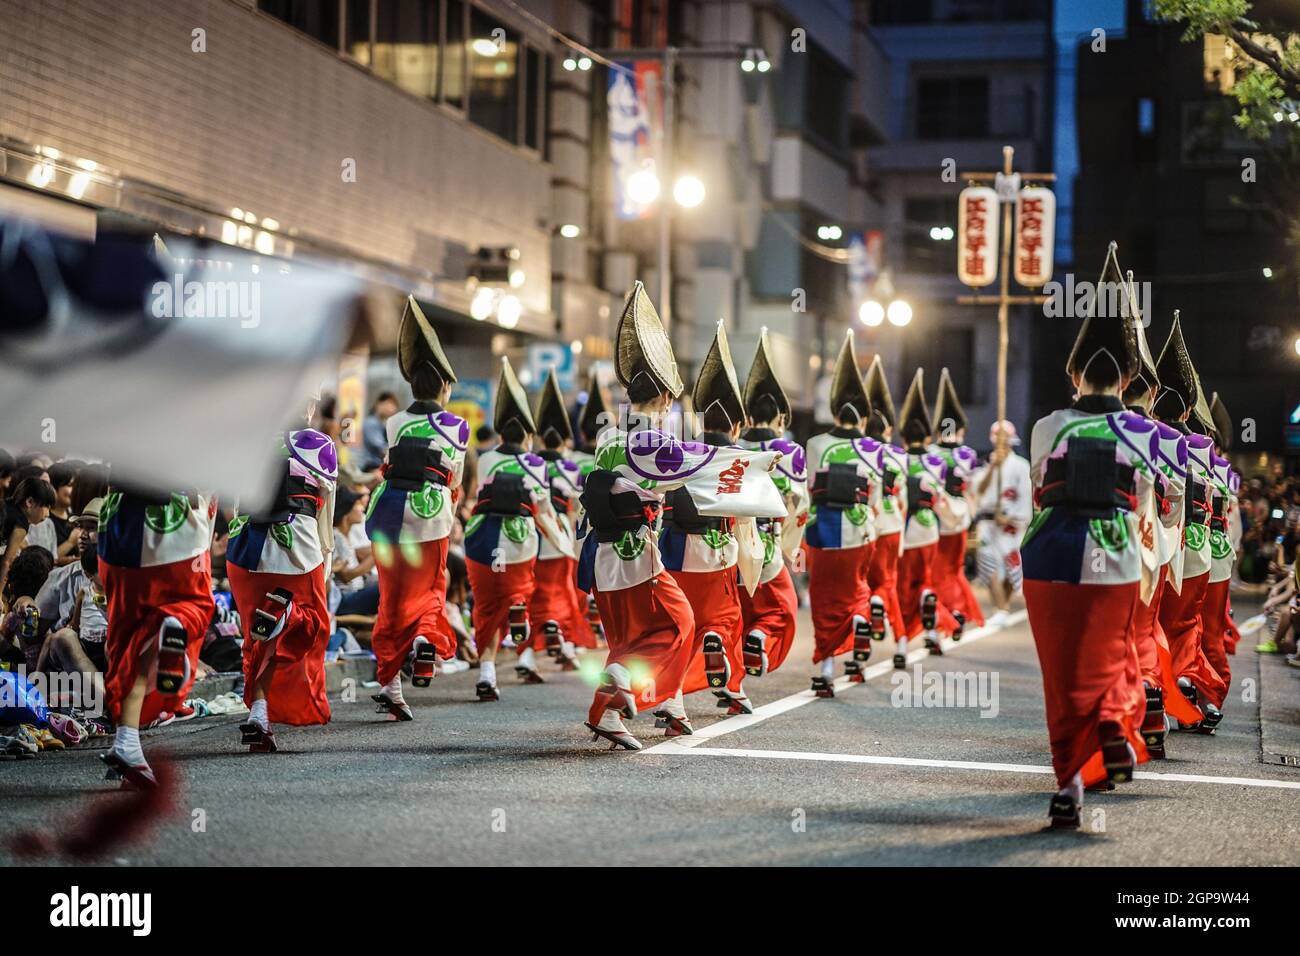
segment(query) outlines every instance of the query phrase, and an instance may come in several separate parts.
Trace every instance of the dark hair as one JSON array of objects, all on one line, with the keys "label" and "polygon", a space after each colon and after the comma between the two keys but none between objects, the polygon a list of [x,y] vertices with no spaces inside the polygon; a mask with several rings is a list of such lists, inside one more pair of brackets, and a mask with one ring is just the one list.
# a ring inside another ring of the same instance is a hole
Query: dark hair
[{"label": "dark hair", "polygon": [[21,597],[35,598],[48,577],[53,567],[54,559],[50,552],[42,547],[33,545],[23,549],[13,561],[10,567],[6,588],[10,603]]},{"label": "dark hair", "polygon": [[79,561],[83,571],[88,577],[95,577],[98,573],[98,553],[96,548],[87,548],[80,556]]},{"label": "dark hair", "polygon": [[11,499],[13,490],[20,484],[27,479],[34,478],[42,481],[46,480],[42,476],[47,476],[47,470],[38,465],[28,464],[18,466],[12,475],[11,490]]},{"label": "dark hair", "polygon": [[507,444],[522,444],[527,440],[528,433],[523,425],[516,419],[512,419],[502,428],[501,435],[502,441]]},{"label": "dark hair", "polygon": [[485,424],[476,429],[475,434],[475,440],[480,443],[490,439],[496,434],[491,426]]},{"label": "dark hair", "polygon": [[412,371],[410,382],[414,399],[422,401],[432,401],[437,399],[447,382],[430,361],[423,361]]},{"label": "dark hair", "polygon": [[628,400],[634,404],[641,404],[652,400],[667,392],[652,376],[643,374],[637,376],[627,388]]},{"label": "dark hair", "polygon": [[35,451],[28,451],[17,456],[16,463],[18,468],[22,468],[35,465],[36,461],[44,456],[44,453]]},{"label": "dark hair", "polygon": [[888,421],[881,412],[874,409],[868,418],[864,429],[867,436],[876,440],[884,441],[885,433],[889,426]]},{"label": "dark hair", "polygon": [[27,477],[18,482],[14,487],[10,495],[10,501],[21,508],[28,499],[35,501],[38,506],[51,507],[55,504],[56,498],[54,490],[48,482],[41,478],[35,477]]},{"label": "dark hair", "polygon": [[547,428],[541,436],[546,449],[551,450],[559,449],[563,446],[565,439],[564,435],[554,428]]},{"label": "dark hair", "polygon": [[14,457],[8,452],[0,447],[0,478],[6,477],[12,474],[15,470],[17,466]]},{"label": "dark hair", "polygon": [[1151,389],[1151,385],[1147,381],[1145,377],[1139,375],[1132,378],[1128,386],[1124,391],[1122,398],[1123,402],[1128,405],[1133,405],[1142,401]]},{"label": "dark hair", "polygon": [[52,465],[47,472],[49,482],[53,488],[58,489],[73,484],[77,473],[76,469],[70,464],[66,462],[59,462]]},{"label": "dark hair", "polygon": [[70,513],[76,515],[84,513],[87,504],[95,498],[101,498],[106,495],[109,484],[109,471],[107,466],[102,464],[91,464],[84,467],[77,475],[73,483]]},{"label": "dark hair", "polygon": [[337,488],[333,520],[333,524],[336,528],[341,524],[343,519],[352,511],[361,496],[346,486],[341,485]]},{"label": "dark hair", "polygon": [[388,401],[397,402],[398,400],[396,395],[392,391],[386,390],[379,393],[376,397],[372,406],[373,408],[382,402]]},{"label": "dark hair", "polygon": [[862,420],[861,416],[856,407],[849,403],[845,403],[839,409],[836,414],[837,419],[842,422],[851,427],[861,424]]},{"label": "dark hair", "polygon": [[449,593],[468,585],[467,563],[464,557],[456,551],[448,551],[446,561],[446,589]]},{"label": "dark hair", "polygon": [[712,404],[703,412],[702,419],[704,430],[711,431],[729,433],[734,424],[727,415],[724,409],[719,404]]},{"label": "dark hair", "polygon": [[763,394],[758,396],[754,399],[750,413],[751,419],[755,422],[772,422],[781,414],[780,408],[775,398],[770,395]]}]

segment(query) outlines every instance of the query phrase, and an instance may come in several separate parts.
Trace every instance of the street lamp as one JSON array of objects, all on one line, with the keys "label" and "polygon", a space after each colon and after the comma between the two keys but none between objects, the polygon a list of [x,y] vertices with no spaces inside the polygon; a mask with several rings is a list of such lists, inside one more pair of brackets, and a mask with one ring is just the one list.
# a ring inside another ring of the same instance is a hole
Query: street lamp
[{"label": "street lamp", "polygon": [[705,187],[701,180],[696,176],[688,174],[679,177],[674,185],[673,194],[676,203],[685,208],[693,208],[701,204],[705,197]]},{"label": "street lamp", "polygon": [[651,162],[638,170],[629,177],[626,186],[628,195],[631,200],[639,205],[650,205],[656,201],[660,193],[661,185]]},{"label": "street lamp", "polygon": [[887,312],[887,316],[890,323],[898,327],[902,327],[908,325],[912,318],[912,309],[909,303],[901,299],[896,299],[890,303]]},{"label": "street lamp", "polygon": [[859,317],[861,322],[868,327],[876,327],[882,324],[885,318],[886,312],[881,303],[872,298],[863,302],[859,310]]}]

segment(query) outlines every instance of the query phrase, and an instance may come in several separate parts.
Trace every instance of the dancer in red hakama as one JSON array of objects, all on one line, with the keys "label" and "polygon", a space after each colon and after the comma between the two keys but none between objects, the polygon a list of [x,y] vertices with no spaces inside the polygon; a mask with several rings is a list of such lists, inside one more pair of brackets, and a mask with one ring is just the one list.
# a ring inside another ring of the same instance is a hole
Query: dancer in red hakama
[{"label": "dancer in red hakama", "polygon": [[[745,492],[757,490],[774,506],[763,518],[780,519],[787,512],[772,481],[760,482],[748,489],[723,471],[722,484],[704,475],[665,495],[664,521],[659,540],[660,557],[692,606],[695,622],[695,639],[700,648],[687,671],[682,690],[687,695],[708,688],[730,715],[754,712],[742,682],[745,675],[741,590],[752,590],[758,583],[763,558],[752,553],[760,546],[755,519],[762,500]],[[736,443],[746,414],[723,323],[719,321],[712,345],[700,369],[691,399],[703,427],[695,441],[714,448],[743,451]],[[718,502],[710,514],[701,514],[701,504]],[[670,735],[679,730],[670,719],[663,721]]]},{"label": "dancer in red hakama", "polygon": [[747,674],[760,677],[779,668],[789,654],[795,636],[798,596],[789,570],[796,560],[802,562],[802,544],[809,503],[805,453],[802,447],[783,436],[791,414],[790,402],[775,374],[768,352],[767,328],[763,328],[743,393],[748,426],[741,436],[740,446],[760,451],[779,451],[783,455],[771,477],[784,501],[788,514],[783,518],[760,519],[756,526],[764,548],[764,564],[752,596],[747,588],[740,588],[743,629],[743,661]]},{"label": "dancer in red hakama", "polygon": [[[595,455],[598,436],[605,427],[615,423],[604,396],[599,377],[594,366],[590,373],[586,392],[587,398],[578,417],[578,434],[574,436],[575,448],[570,457],[579,468],[579,495],[585,485],[586,476],[595,468]],[[585,628],[575,642],[578,646],[594,648],[602,645],[604,632],[594,597],[579,586],[575,575],[572,584],[575,598],[580,608],[585,610]],[[575,536],[577,516],[581,511],[580,503],[574,512]]]},{"label": "dancer in red hakama", "polygon": [[574,435],[555,374],[550,371],[534,408],[534,419],[543,447],[537,454],[546,464],[546,476],[557,530],[564,539],[560,547],[547,536],[542,536],[534,569],[534,587],[528,602],[528,616],[534,627],[531,644],[534,654],[543,652],[556,659],[564,671],[577,669],[576,647],[594,648],[596,642],[587,619],[585,601],[580,604],[575,583],[576,565],[574,518],[581,489],[581,466],[565,454],[566,444]]},{"label": "dancer in red hakama", "polygon": [[[935,566],[935,585],[940,603],[949,609],[961,626],[982,626],[985,622],[978,600],[965,574],[965,563],[968,535],[972,520],[972,507],[968,490],[969,482],[978,464],[976,451],[963,443],[968,422],[946,367],[941,371],[934,410],[934,420],[937,424],[936,440],[930,451],[943,459],[945,467],[945,490],[948,507],[939,512],[940,533]],[[959,639],[959,634],[953,633],[953,640]]]},{"label": "dancer in red hakama", "polygon": [[[1049,817],[1053,826],[1078,828],[1084,787],[1110,780],[1116,783],[1131,779],[1135,763],[1147,757],[1140,733],[1146,704],[1132,628],[1138,604],[1151,599],[1159,569],[1155,547],[1157,430],[1151,421],[1125,410],[1120,397],[1138,370],[1138,351],[1133,318],[1122,310],[1120,315],[1093,314],[1084,321],[1066,367],[1077,395],[1072,405],[1037,421],[1031,437],[1031,462],[1037,512],[1021,546],[1026,605],[1043,676],[1044,700],[1054,770],[1059,789],[1050,802]],[[1114,243],[1108,251],[1106,269],[1113,267]]]},{"label": "dancer in red hakama", "polygon": [[[669,732],[691,733],[681,689],[698,647],[694,613],[679,584],[665,568],[656,539],[664,494],[695,479],[730,488],[765,481],[777,455],[680,441],[658,426],[674,400],[684,391],[667,334],[639,280],[627,296],[615,336],[615,371],[631,402],[630,412],[598,435],[595,468],[588,474],[581,499],[585,512],[578,577],[580,586],[594,593],[610,651],[586,719],[587,728],[616,747],[635,750],[642,746],[623,723],[641,711],[652,710]],[[713,505],[696,508],[709,518]]]},{"label": "dancer in red hakama", "polygon": [[108,631],[104,649],[108,665],[104,682],[109,712],[117,726],[113,747],[103,756],[111,779],[122,779],[125,785],[152,788],[158,783],[140,747],[139,729],[183,705],[194,679],[200,648],[215,607],[212,594],[210,552],[215,500],[197,493],[155,494],[118,487],[108,493],[101,509],[98,542],[98,566],[107,602]]},{"label": "dancer in red hakama", "polygon": [[379,606],[372,639],[381,691],[373,696],[379,711],[398,721],[413,718],[402,691],[402,667],[412,658],[412,682],[417,688],[430,685],[440,656],[445,660],[455,655],[456,640],[444,615],[447,550],[462,482],[469,423],[443,408],[457,379],[434,330],[413,297],[408,298],[399,331],[398,368],[413,390],[414,403],[390,417],[386,424],[389,445],[381,483],[372,492],[365,525],[374,550],[379,579]]},{"label": "dancer in red hakama", "polygon": [[[874,522],[877,535],[868,575],[871,598],[873,622],[882,617],[895,640],[906,639],[907,630],[898,594],[902,539],[908,513],[907,494],[908,461],[905,450],[890,443],[895,431],[897,417],[880,356],[876,354],[863,382],[872,409],[865,429],[867,436],[882,444],[883,465],[879,500],[874,513]],[[873,624],[873,636],[885,637],[887,628],[881,624]]]},{"label": "dancer in red hakama", "polygon": [[249,719],[240,726],[241,741],[252,752],[275,752],[274,722],[298,726],[328,723],[331,713],[325,686],[324,657],[331,633],[326,582],[330,567],[337,460],[332,439],[313,428],[286,432],[280,445],[284,461],[275,497],[261,514],[236,516],[231,522],[226,571],[242,624],[246,703],[250,707]]}]

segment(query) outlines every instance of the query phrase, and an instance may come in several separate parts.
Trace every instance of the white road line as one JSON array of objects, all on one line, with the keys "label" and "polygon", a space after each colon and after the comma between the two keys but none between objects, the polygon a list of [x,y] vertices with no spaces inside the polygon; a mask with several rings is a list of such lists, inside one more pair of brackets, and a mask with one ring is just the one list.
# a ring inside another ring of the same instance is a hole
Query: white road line
[{"label": "white road line", "polygon": [[[937,759],[809,752],[777,751],[711,747],[707,748],[695,748],[683,745],[684,741],[678,738],[649,749],[662,755],[742,757],[765,759],[778,759],[867,764],[1044,775],[1053,775],[1053,768],[1045,766]],[[1231,786],[1300,790],[1300,782],[1244,777],[1231,777],[1177,773],[1160,773],[1137,771],[1134,779],[1186,783],[1200,783]]]},{"label": "white road line", "polygon": [[[669,748],[668,752],[699,746],[714,738],[748,728],[771,718],[798,708],[818,699],[811,690],[806,690],[756,708],[753,714],[725,718],[698,730],[692,735],[673,739],[637,752],[643,755]],[[1027,611],[1021,610],[1008,615],[1004,623],[996,628],[985,626],[966,632],[959,643],[943,638],[942,645],[945,652],[968,646],[983,638],[1017,625],[1027,620]],[[890,659],[871,665],[864,669],[864,679],[868,681],[893,671],[892,654]],[[839,694],[856,686],[846,675],[834,680],[835,692]],[[929,657],[929,651],[922,646],[908,653],[909,664]],[[880,642],[877,646],[882,646],[888,642]]]}]

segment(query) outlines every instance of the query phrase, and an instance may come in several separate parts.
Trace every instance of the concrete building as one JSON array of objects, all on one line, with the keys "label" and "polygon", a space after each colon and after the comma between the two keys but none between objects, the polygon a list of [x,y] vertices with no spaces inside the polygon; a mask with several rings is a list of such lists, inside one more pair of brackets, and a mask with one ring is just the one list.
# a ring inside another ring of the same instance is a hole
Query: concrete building
[{"label": "concrete building", "polygon": [[[977,447],[986,446],[988,429],[996,413],[997,308],[956,305],[955,297],[968,291],[956,278],[957,192],[965,185],[964,172],[1001,169],[1003,145],[1014,146],[1016,169],[1042,172],[1051,170],[1050,9],[1046,0],[874,0],[870,10],[872,29],[890,59],[890,120],[885,143],[867,151],[884,207],[886,258],[897,294],[913,305],[913,320],[902,330],[885,323],[871,331],[870,341],[883,355],[896,395],[917,367],[923,367],[931,401],[941,367],[948,367],[972,424],[967,439]],[[1034,310],[1025,306],[1011,308],[1007,414],[1022,430],[1030,424],[1030,342],[1035,333]]]},{"label": "concrete building", "polygon": [[[492,355],[512,354],[530,374],[528,344],[554,343],[577,372],[610,355],[614,316],[633,277],[657,286],[658,214],[630,223],[614,218],[605,97],[608,68],[586,50],[681,48],[676,78],[674,166],[706,184],[703,204],[671,212],[673,331],[688,380],[720,317],[728,324],[743,371],[761,325],[770,326],[797,404],[809,408],[820,363],[850,321],[842,244],[812,241],[819,225],[834,222],[844,233],[877,225],[882,209],[873,197],[865,147],[883,142],[888,119],[886,59],[873,39],[862,0],[310,0],[121,0],[106,9],[72,0],[0,0],[0,212],[17,212],[83,235],[119,228],[203,237],[279,257],[323,256],[372,280],[394,304],[370,374],[371,390],[397,381],[392,361],[382,358],[408,290],[429,306],[462,377],[481,382],[493,378]],[[492,282],[476,279],[479,256],[518,250]],[[744,51],[759,51],[772,69],[742,71]]]}]

